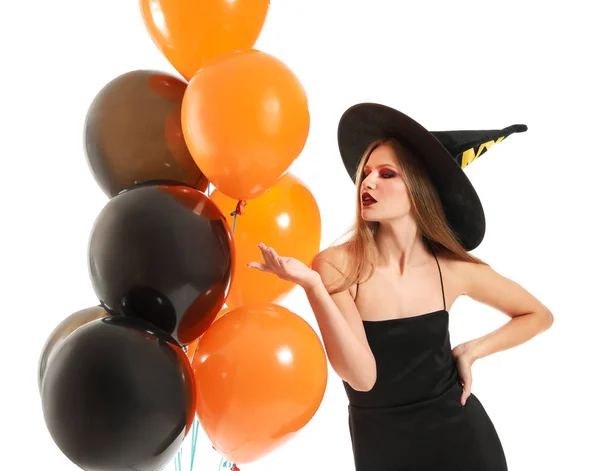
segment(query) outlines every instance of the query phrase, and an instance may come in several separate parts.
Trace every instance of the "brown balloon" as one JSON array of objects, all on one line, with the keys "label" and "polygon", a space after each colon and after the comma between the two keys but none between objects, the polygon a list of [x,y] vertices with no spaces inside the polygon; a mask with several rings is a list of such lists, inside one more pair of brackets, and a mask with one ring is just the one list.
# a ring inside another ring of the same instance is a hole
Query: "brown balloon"
[{"label": "brown balloon", "polygon": [[51,356],[68,336],[76,330],[94,320],[109,316],[104,308],[100,306],[96,306],[84,309],[70,315],[57,325],[48,338],[42,350],[39,361],[38,370],[38,386],[41,393],[42,384],[48,363]]},{"label": "brown balloon", "polygon": [[179,182],[203,191],[207,189],[208,181],[196,164],[187,147],[181,126],[181,105],[188,84],[173,75],[151,70],[137,70],[120,75],[108,83],[96,96],[89,107],[84,123],[84,149],[88,163],[96,181],[106,195],[112,198],[122,191],[143,182],[162,180]]}]

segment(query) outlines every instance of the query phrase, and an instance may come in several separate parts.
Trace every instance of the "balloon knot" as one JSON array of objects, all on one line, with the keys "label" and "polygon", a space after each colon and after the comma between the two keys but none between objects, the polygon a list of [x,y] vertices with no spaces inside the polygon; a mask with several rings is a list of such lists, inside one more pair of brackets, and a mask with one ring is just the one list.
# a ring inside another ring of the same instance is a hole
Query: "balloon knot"
[{"label": "balloon knot", "polygon": [[247,204],[245,200],[239,200],[237,204],[235,210],[229,215],[233,216],[238,215],[243,215],[244,208],[246,205]]},{"label": "balloon knot", "polygon": [[233,466],[232,470],[235,471],[240,471],[240,469],[237,465],[233,464]]}]

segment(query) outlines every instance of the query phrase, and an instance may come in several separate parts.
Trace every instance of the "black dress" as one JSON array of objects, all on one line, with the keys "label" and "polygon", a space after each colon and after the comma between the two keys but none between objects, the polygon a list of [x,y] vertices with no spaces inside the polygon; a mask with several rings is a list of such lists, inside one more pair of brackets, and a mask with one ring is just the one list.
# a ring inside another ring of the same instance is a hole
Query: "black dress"
[{"label": "black dress", "polygon": [[438,261],[444,306],[442,310],[412,317],[377,321],[363,321],[367,337],[377,363],[377,378],[375,386],[368,392],[358,392],[343,382],[349,401],[349,424],[356,471],[507,471],[507,466],[503,449],[495,428],[479,400],[471,393],[464,407],[460,401],[462,390],[455,361],[452,355],[448,328],[449,314],[446,308],[442,276]]}]

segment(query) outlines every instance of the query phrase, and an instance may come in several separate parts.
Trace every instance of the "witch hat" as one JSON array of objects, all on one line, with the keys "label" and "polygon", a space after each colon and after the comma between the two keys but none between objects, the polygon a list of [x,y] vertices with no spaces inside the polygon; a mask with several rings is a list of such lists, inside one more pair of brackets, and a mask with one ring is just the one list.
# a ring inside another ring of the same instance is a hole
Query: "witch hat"
[{"label": "witch hat", "polygon": [[465,250],[470,251],[477,247],[483,239],[485,232],[485,214],[479,198],[463,169],[509,135],[526,131],[528,126],[518,124],[497,130],[429,131],[413,119],[396,109],[378,103],[361,103],[351,107],[342,115],[338,127],[338,144],[344,165],[352,180],[356,183],[356,171],[363,154],[372,142],[384,138],[395,138],[412,149],[424,162],[431,179],[439,194],[448,223],[457,236]]}]

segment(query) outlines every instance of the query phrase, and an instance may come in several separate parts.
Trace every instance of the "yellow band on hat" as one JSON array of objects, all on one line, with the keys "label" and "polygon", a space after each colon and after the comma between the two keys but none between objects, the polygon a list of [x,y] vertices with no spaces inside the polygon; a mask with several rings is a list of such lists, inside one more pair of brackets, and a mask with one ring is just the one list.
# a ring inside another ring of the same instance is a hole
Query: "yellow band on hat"
[{"label": "yellow band on hat", "polygon": [[504,135],[498,138],[499,139],[489,141],[482,144],[478,147],[477,154],[474,148],[469,149],[463,152],[461,162],[461,168],[463,169],[472,162],[479,157],[486,151],[494,145],[499,143],[504,139]]}]

